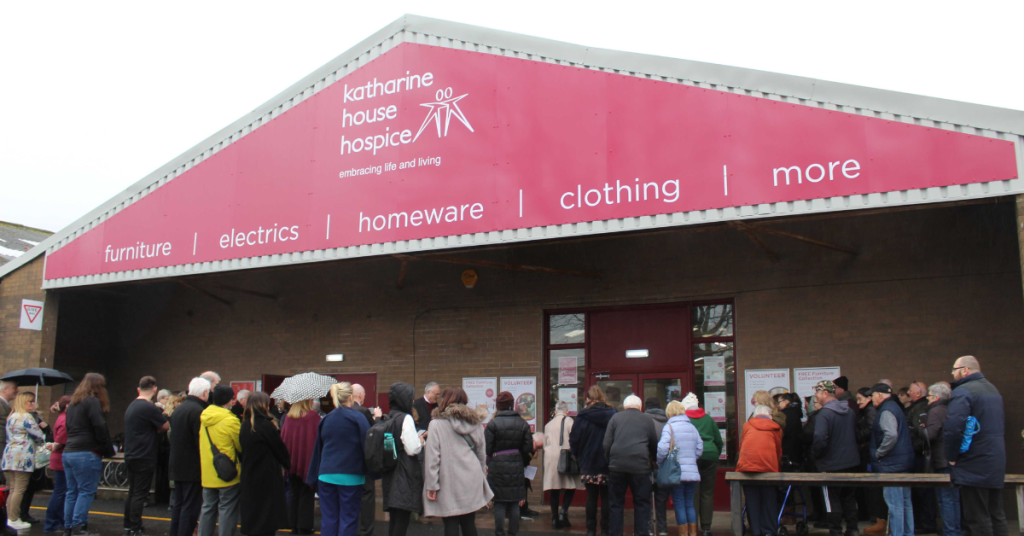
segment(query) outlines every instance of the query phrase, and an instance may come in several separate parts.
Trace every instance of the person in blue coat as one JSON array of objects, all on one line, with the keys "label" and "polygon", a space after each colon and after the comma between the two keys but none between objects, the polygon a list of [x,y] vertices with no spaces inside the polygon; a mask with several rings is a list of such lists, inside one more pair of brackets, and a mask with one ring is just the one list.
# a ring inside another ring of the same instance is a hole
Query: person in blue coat
[{"label": "person in blue coat", "polygon": [[[912,471],[915,460],[915,455],[903,407],[892,398],[892,389],[888,384],[879,383],[872,387],[872,402],[879,411],[873,426],[870,447],[870,460],[873,471],[879,473],[903,473]],[[884,487],[883,496],[889,510],[889,528],[892,536],[914,536],[913,510],[910,487]]]},{"label": "person in blue coat", "polygon": [[703,454],[704,442],[699,433],[685,414],[685,407],[678,401],[672,401],[667,405],[666,412],[669,419],[662,431],[657,448],[657,463],[660,468],[667,458],[673,443],[678,450],[676,458],[679,463],[681,472],[680,482],[671,489],[679,536],[697,536],[697,515],[694,505],[694,495],[701,476],[696,460]]},{"label": "person in blue coat", "polygon": [[366,475],[364,452],[364,443],[369,424],[363,414],[353,408],[352,387],[348,381],[331,386],[330,393],[336,409],[319,422],[317,437],[305,482],[318,490],[321,513],[321,535],[326,536],[356,536],[362,504],[362,496]]},{"label": "person in blue coat", "polygon": [[[945,456],[951,468],[951,481],[960,488],[963,529],[972,536],[1005,536],[1008,531],[1002,496],[1006,463],[1004,436],[1004,413],[1003,400],[998,390],[983,376],[978,360],[973,356],[962,356],[955,361],[952,372],[954,378],[952,395],[943,429],[943,445]],[[964,449],[965,435],[974,430],[968,428],[968,422],[972,417],[977,423],[977,432],[970,436],[969,448]]]},{"label": "person in blue coat", "polygon": [[604,393],[598,385],[592,385],[587,392],[585,409],[578,413],[569,437],[571,451],[578,461],[581,474],[581,480],[585,485],[587,494],[586,511],[587,536],[595,536],[597,528],[597,507],[599,496],[601,503],[601,517],[600,526],[603,534],[608,534],[609,526],[608,477],[609,469],[603,446],[605,434],[609,421],[616,413],[615,409],[607,405]]}]

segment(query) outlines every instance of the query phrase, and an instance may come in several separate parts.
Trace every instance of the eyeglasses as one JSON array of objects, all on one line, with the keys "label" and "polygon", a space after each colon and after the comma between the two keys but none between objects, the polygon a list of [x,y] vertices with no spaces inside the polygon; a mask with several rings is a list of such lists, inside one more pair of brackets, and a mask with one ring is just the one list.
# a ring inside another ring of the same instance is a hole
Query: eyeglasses
[{"label": "eyeglasses", "polygon": [[966,366],[962,366],[960,367],[954,367],[952,371],[953,372],[955,373],[958,370],[962,369],[967,368]]}]

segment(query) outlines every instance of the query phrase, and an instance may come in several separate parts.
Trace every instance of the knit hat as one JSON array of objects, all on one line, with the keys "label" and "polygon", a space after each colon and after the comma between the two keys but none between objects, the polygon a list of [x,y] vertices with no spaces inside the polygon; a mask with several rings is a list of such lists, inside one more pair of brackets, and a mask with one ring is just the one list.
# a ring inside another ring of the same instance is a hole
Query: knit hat
[{"label": "knit hat", "polygon": [[661,409],[661,404],[658,398],[654,396],[646,398],[645,405],[646,409]]},{"label": "knit hat", "polygon": [[231,401],[234,397],[234,392],[231,387],[224,385],[218,385],[213,390],[210,396],[212,404],[216,406],[222,406]]},{"label": "knit hat", "polygon": [[697,396],[691,392],[682,400],[682,404],[685,410],[695,409],[699,407],[699,402]]},{"label": "knit hat", "polygon": [[497,395],[496,402],[496,407],[498,411],[510,410],[513,406],[514,402],[514,396],[510,392],[506,391],[502,391]]},{"label": "knit hat", "polygon": [[844,376],[841,376],[832,381],[836,387],[842,388],[845,392],[849,390],[849,382],[848,378]]},{"label": "knit hat", "polygon": [[833,381],[825,380],[817,382],[815,388],[815,392],[820,390],[825,391],[831,393],[835,393],[835,385]]}]

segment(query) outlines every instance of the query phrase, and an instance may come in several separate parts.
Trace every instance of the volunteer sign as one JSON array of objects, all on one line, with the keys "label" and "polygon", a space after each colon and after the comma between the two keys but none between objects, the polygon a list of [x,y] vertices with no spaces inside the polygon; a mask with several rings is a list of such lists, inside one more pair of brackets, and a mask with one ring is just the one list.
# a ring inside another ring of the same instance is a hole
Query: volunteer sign
[{"label": "volunteer sign", "polygon": [[661,81],[468,51],[403,43],[276,117],[49,255],[44,276],[48,279],[503,230],[1010,179],[1017,176],[1012,142]]}]

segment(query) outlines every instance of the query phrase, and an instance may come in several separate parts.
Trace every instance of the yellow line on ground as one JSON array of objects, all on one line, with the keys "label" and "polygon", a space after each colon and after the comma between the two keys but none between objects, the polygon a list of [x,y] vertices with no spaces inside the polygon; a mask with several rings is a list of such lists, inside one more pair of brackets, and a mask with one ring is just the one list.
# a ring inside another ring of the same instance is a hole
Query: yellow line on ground
[{"label": "yellow line on ground", "polygon": [[[125,515],[122,513],[113,513],[105,512],[89,511],[88,513],[91,515],[97,515],[117,517],[122,517]],[[142,519],[151,520],[165,521],[169,522],[172,520],[169,518],[153,517],[146,516],[142,516]],[[41,510],[45,510],[48,508],[44,507],[31,506],[31,509]],[[318,530],[313,534],[318,535],[322,534]],[[239,530],[240,529],[241,525],[238,525]]]}]

